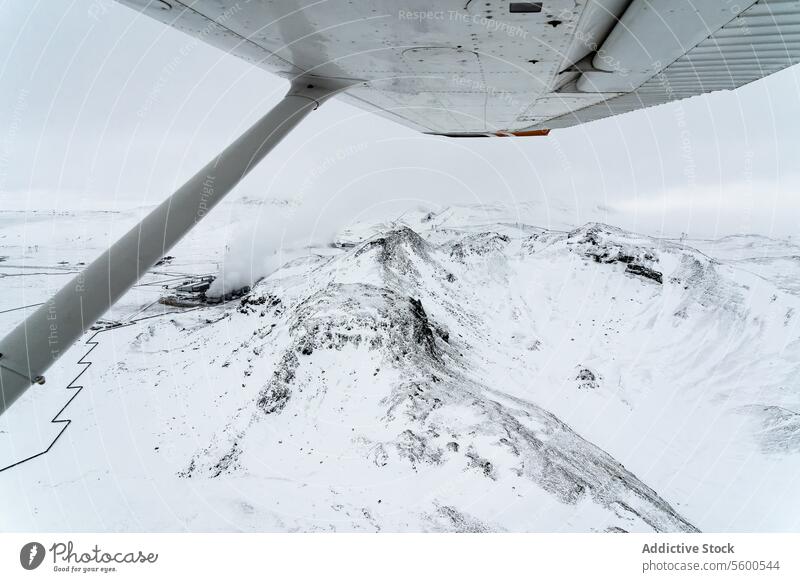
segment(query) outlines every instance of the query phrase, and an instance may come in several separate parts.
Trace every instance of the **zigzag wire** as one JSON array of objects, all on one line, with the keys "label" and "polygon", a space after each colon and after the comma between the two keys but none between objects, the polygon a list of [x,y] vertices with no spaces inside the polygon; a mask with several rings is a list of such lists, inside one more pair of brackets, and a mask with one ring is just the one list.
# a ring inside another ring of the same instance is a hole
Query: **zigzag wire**
[{"label": "zigzag wire", "polygon": [[[77,364],[85,366],[70,383],[65,389],[76,391],[65,404],[57,413],[50,422],[52,424],[63,424],[63,427],[45,450],[1,468],[0,473],[18,466],[41,456],[49,452],[71,423],[72,419],[61,419],[60,416],[70,404],[78,395],[84,387],[83,385],[75,385],[75,383],[89,368],[93,363],[85,360],[89,355],[99,344],[95,339],[100,333],[132,325],[141,321],[163,316],[163,313],[143,317],[129,321],[119,325],[98,330],[84,343],[92,347],[78,360]],[[200,308],[198,307],[183,310],[183,313],[194,311]]]},{"label": "zigzag wire", "polygon": [[91,345],[90,349],[78,360],[77,364],[85,366],[69,384],[66,389],[75,391],[69,399],[64,405],[56,414],[50,422],[52,424],[62,424],[64,425],[45,450],[1,468],[0,473],[18,466],[48,453],[73,421],[70,419],[64,419],[60,418],[61,415],[82,390],[84,386],[75,384],[86,371],[92,365],[92,361],[84,361],[100,342],[94,340],[97,335],[107,330],[106,328],[95,332],[84,344]]}]

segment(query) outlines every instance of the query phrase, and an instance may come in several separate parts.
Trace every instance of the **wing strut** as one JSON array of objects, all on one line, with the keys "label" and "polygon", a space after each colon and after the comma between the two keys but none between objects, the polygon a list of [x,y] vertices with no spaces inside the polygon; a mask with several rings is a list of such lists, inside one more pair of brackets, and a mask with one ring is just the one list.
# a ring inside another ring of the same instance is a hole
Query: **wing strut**
[{"label": "wing strut", "polygon": [[295,81],[286,96],[270,111],[189,180],[45,303],[0,341],[0,415],[34,383],[44,384],[44,371],[56,360],[199,221],[307,115],[334,93],[346,86],[326,79],[304,78]]}]

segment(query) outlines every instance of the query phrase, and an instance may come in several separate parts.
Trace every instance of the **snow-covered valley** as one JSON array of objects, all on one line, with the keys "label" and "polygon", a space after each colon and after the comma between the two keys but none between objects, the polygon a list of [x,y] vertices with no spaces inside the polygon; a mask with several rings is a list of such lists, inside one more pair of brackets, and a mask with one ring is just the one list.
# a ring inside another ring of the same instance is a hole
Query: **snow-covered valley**
[{"label": "snow-covered valley", "polygon": [[[477,205],[407,213],[393,221],[356,224],[341,232],[334,248],[313,248],[289,260],[243,295],[222,303],[174,299],[177,287],[196,276],[214,274],[223,255],[189,239],[110,312],[90,344],[75,345],[52,371],[45,386],[31,391],[0,419],[0,460],[13,461],[42,449],[63,427],[48,422],[75,391],[65,389],[76,375],[84,388],[61,416],[73,422],[48,454],[0,473],[0,530],[507,531],[796,531],[800,521],[800,249],[789,242],[739,235],[714,241],[655,239],[594,222],[569,230],[544,229],[517,212]],[[57,273],[92,257],[74,253],[60,266],[55,254],[42,258],[44,268],[30,272],[33,251],[12,235],[1,241],[3,310],[40,300],[66,280]],[[21,319],[25,311],[0,312],[2,329]]]}]

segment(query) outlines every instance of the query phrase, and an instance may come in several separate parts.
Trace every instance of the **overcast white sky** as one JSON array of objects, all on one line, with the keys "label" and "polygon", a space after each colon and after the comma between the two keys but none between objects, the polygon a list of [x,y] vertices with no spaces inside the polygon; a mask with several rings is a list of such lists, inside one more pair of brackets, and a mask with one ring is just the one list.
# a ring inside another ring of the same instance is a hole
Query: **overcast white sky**
[{"label": "overcast white sky", "polygon": [[[800,218],[800,98],[800,77],[796,67],[736,91],[704,96],[553,133],[548,138],[459,140],[425,136],[334,100],[315,113],[239,186],[234,196],[300,198],[311,208],[333,208],[350,217],[366,210],[389,214],[424,203],[434,208],[454,203],[542,201],[540,225],[550,224],[549,209],[578,224],[594,219],[651,234],[688,232],[692,237],[751,232],[783,237],[795,232]],[[51,205],[98,204],[120,199],[153,203],[165,197],[274,104],[286,90],[286,82],[206,45],[196,46],[173,71],[168,64],[190,40],[187,36],[108,0],[5,0],[0,6],[0,204],[39,208]]]}]

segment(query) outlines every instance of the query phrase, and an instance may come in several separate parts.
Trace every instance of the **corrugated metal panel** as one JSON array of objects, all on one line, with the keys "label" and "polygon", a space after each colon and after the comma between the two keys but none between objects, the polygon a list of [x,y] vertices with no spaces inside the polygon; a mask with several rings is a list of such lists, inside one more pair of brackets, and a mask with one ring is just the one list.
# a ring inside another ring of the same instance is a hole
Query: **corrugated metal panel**
[{"label": "corrugated metal panel", "polygon": [[537,124],[536,128],[552,128],[567,127],[712,91],[734,89],[800,62],[800,0],[760,0],[728,24],[645,83],[637,91]]},{"label": "corrugated metal panel", "polygon": [[[295,0],[168,0],[171,7],[137,0],[119,0],[173,27],[288,79],[301,74],[357,81],[341,98],[422,131],[438,133],[503,133],[569,126],[714,90],[733,89],[800,61],[800,0],[548,0],[539,15],[509,13],[507,0],[403,0],[349,0],[345,2],[311,2],[301,7]],[[652,33],[625,34],[612,25],[625,20],[628,10],[635,6]],[[613,35],[617,38],[616,49],[604,55],[601,50]],[[643,3],[662,17],[668,30],[641,7]],[[609,84],[610,76],[622,72],[625,83]],[[654,76],[655,62],[670,63],[666,69]],[[678,58],[692,44],[697,45],[687,54]]]}]

